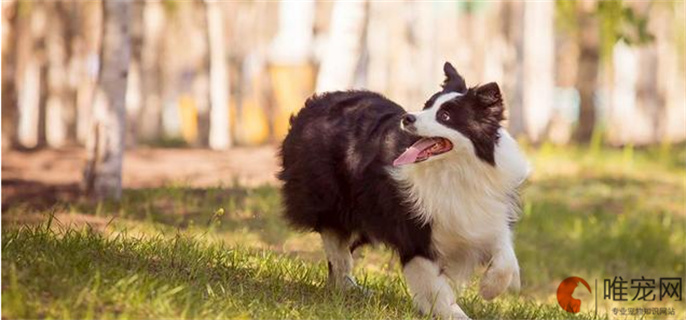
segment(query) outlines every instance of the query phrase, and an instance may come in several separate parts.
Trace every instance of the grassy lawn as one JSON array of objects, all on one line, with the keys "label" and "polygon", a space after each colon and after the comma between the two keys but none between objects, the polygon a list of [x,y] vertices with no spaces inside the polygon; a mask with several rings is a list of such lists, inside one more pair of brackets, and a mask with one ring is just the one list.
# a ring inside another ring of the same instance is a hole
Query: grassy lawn
[{"label": "grassy lawn", "polygon": [[[325,286],[326,268],[317,235],[292,232],[280,217],[280,198],[277,186],[247,188],[234,184],[207,189],[193,189],[181,185],[150,189],[125,190],[122,203],[90,204],[80,200],[46,205],[35,200],[2,208],[2,317],[11,318],[420,318],[413,308],[395,256],[383,247],[367,248],[356,254],[356,277],[371,292],[353,291],[341,294]],[[585,278],[599,295],[598,318],[614,318],[612,307],[674,307],[677,319],[686,317],[684,302],[614,302],[602,300],[602,280],[620,275],[625,279],[639,278],[684,277],[686,230],[686,153],[683,148],[646,150],[594,150],[544,146],[529,152],[535,172],[524,192],[525,201],[521,220],[516,228],[516,248],[522,270],[522,293],[517,296],[510,294],[486,303],[476,293],[476,280],[460,293],[459,302],[470,317],[515,319],[594,318],[592,295],[577,290],[575,296],[583,299],[582,313],[574,316],[558,308],[555,298],[556,286],[569,275]]]}]

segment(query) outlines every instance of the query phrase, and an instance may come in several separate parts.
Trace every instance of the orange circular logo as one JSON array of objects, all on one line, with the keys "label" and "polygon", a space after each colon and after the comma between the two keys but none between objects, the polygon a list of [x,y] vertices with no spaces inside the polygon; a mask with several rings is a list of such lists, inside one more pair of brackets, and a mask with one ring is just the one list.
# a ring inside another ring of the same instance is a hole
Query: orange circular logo
[{"label": "orange circular logo", "polygon": [[588,283],[583,279],[579,277],[568,277],[559,284],[557,291],[557,299],[560,307],[568,312],[573,313],[579,313],[581,306],[581,300],[575,299],[572,295],[580,282],[588,289],[589,293],[592,293],[591,289]]}]

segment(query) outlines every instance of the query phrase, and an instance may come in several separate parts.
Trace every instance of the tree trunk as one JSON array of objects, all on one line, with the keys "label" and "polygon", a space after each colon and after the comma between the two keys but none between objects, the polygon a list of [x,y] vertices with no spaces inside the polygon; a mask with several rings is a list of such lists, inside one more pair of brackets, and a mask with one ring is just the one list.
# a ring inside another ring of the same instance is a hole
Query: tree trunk
[{"label": "tree trunk", "polygon": [[24,10],[30,10],[27,17],[22,17],[17,29],[17,59],[16,80],[18,109],[17,130],[18,145],[25,148],[36,148],[44,141],[44,130],[42,103],[41,99],[43,91],[42,86],[44,82],[42,71],[44,64],[42,57],[43,51],[46,17],[44,3],[20,2],[19,6],[27,6]]},{"label": "tree trunk", "polygon": [[232,146],[232,141],[229,114],[229,97],[230,89],[228,73],[228,67],[224,35],[223,30],[224,26],[223,21],[222,11],[220,7],[221,3],[215,1],[207,0],[205,2],[207,18],[208,34],[210,49],[210,121],[209,144],[212,149],[219,150],[227,149]]},{"label": "tree trunk", "polygon": [[363,36],[365,24],[366,2],[351,2],[340,0],[335,3],[332,11],[331,26],[329,32],[326,52],[322,60],[317,78],[316,91],[320,92],[349,89],[353,85],[355,74],[362,50]]},{"label": "tree trunk", "polygon": [[148,142],[159,139],[161,129],[162,95],[162,77],[161,58],[160,54],[162,46],[162,36],[166,18],[162,3],[157,1],[144,1],[143,8],[143,34],[141,52],[142,63],[141,68],[142,110],[138,123],[139,127],[137,133],[141,140]]},{"label": "tree trunk", "polygon": [[[366,80],[367,80],[367,89],[382,93],[389,96],[392,70],[390,66],[391,62],[391,42],[389,37],[397,23],[395,23],[398,17],[392,10],[397,10],[402,4],[398,3],[397,6],[390,5],[386,3],[372,1],[369,5],[367,22],[366,47],[368,51],[368,60]],[[393,99],[399,99],[394,96]]]},{"label": "tree trunk", "polygon": [[68,115],[74,110],[70,110],[73,106],[72,96],[69,88],[68,67],[71,51],[69,47],[72,38],[70,33],[68,23],[65,19],[69,19],[69,13],[65,7],[68,4],[58,1],[47,3],[48,9],[48,28],[46,38],[47,62],[47,93],[45,122],[46,124],[46,139],[49,146],[54,147],[60,147],[66,144],[68,136]]},{"label": "tree trunk", "polygon": [[195,2],[193,6],[194,18],[195,23],[193,28],[194,36],[202,40],[206,44],[198,48],[200,56],[196,58],[194,65],[194,76],[192,82],[191,92],[197,112],[197,119],[194,119],[196,126],[196,136],[191,145],[202,147],[209,147],[210,107],[210,83],[209,79],[210,69],[209,44],[207,43],[208,25],[206,10],[204,2]]},{"label": "tree trunk", "polygon": [[274,100],[272,118],[273,138],[278,141],[282,140],[288,131],[290,116],[300,109],[304,100],[313,92],[313,69],[311,63],[312,59],[313,33],[316,8],[314,2],[297,2],[281,0],[279,6],[278,32],[270,44],[269,61],[269,69]]},{"label": "tree trunk", "polygon": [[504,2],[502,14],[502,27],[501,31],[505,34],[508,54],[504,55],[504,74],[503,88],[505,92],[510,93],[506,96],[509,113],[507,122],[508,130],[515,137],[525,134],[525,122],[523,100],[523,88],[524,84],[523,77],[523,32],[524,2],[514,1],[512,2]]},{"label": "tree trunk", "polygon": [[539,142],[545,138],[553,107],[554,73],[554,46],[553,23],[555,2],[524,2],[524,48],[523,52],[524,62],[523,102],[526,133],[532,142]]},{"label": "tree trunk", "polygon": [[130,20],[131,10],[131,2],[127,0],[103,2],[103,37],[101,51],[101,66],[98,83],[98,90],[94,107],[94,117],[91,135],[89,142],[89,158],[85,172],[86,191],[98,200],[106,198],[119,199],[121,195],[122,167],[125,139],[126,106],[125,102],[130,51],[130,37],[128,24]]},{"label": "tree trunk", "polygon": [[19,18],[18,15],[18,1],[2,1],[2,26],[3,30],[2,39],[2,103],[2,149],[5,150],[13,147],[16,143],[17,100],[15,79],[17,50],[16,45],[16,35]]},{"label": "tree trunk", "polygon": [[125,140],[126,146],[133,147],[137,144],[138,130],[138,121],[141,117],[143,91],[142,84],[142,50],[143,36],[144,10],[145,2],[141,0],[136,0],[132,3],[131,12],[130,33],[131,49],[126,96],[127,127]]},{"label": "tree trunk", "polygon": [[97,2],[79,2],[79,21],[78,26],[80,42],[75,47],[75,53],[78,78],[76,85],[76,138],[78,143],[82,145],[86,145],[91,134],[94,99],[97,86],[99,66],[99,62],[98,53],[99,53],[103,27],[101,3]]},{"label": "tree trunk", "polygon": [[[678,49],[679,42],[674,39],[676,32],[682,32],[686,27],[686,2],[674,3],[674,9],[666,6],[655,8],[657,12],[649,20],[656,25],[650,29],[655,30],[658,64],[658,86],[663,103],[658,139],[666,147],[673,143],[686,140],[686,134],[686,92],[686,69],[686,63],[683,56],[683,51]],[[662,150],[670,150],[667,147]]]},{"label": "tree trunk", "polygon": [[594,93],[598,83],[599,51],[599,39],[598,22],[588,9],[581,9],[577,18],[579,30],[579,59],[576,86],[580,96],[580,110],[578,124],[574,136],[576,141],[582,143],[589,143],[595,127],[596,117],[594,98]]},{"label": "tree trunk", "polygon": [[612,145],[617,146],[636,143],[638,138],[646,136],[650,130],[650,126],[645,123],[646,118],[642,113],[637,102],[637,97],[636,92],[639,75],[638,50],[620,41],[613,47],[612,58],[611,103],[608,117],[604,121],[608,129],[606,136],[607,141]]}]

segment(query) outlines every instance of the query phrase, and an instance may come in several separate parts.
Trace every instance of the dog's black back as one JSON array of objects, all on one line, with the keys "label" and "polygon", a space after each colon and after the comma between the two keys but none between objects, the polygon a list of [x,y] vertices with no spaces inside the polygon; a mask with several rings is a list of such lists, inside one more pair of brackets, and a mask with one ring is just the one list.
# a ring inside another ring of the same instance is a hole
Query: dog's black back
[{"label": "dog's black back", "polygon": [[406,201],[401,189],[386,170],[393,160],[417,139],[399,128],[400,121],[405,112],[400,106],[378,94],[364,91],[348,91],[327,93],[310,98],[298,115],[291,118],[291,128],[283,143],[281,152],[283,169],[278,177],[284,182],[283,193],[286,218],[296,227],[319,232],[326,230],[335,232],[345,239],[357,234],[357,241],[351,248],[369,241],[380,241],[398,250],[402,263],[417,255],[433,258],[430,225],[421,225],[413,217],[411,204]]}]

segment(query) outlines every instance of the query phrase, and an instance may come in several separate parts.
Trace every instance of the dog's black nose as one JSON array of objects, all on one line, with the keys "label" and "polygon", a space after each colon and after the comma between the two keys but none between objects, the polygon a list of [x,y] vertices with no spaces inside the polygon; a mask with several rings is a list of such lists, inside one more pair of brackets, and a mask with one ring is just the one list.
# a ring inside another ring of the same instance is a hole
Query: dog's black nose
[{"label": "dog's black nose", "polygon": [[416,116],[415,116],[411,114],[405,114],[402,118],[402,123],[405,127],[406,126],[413,124],[416,120]]}]

